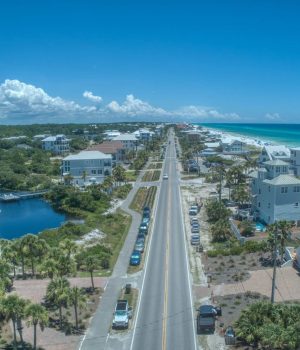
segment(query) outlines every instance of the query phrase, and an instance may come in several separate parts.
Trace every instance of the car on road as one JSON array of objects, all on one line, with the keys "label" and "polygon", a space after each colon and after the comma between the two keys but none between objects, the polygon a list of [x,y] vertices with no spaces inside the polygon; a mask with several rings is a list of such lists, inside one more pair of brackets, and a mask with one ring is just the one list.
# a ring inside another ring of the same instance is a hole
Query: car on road
[{"label": "car on road", "polygon": [[130,265],[135,266],[139,265],[141,261],[141,253],[138,251],[136,251],[134,250],[131,255],[130,260]]},{"label": "car on road", "polygon": [[199,245],[200,243],[200,234],[192,234],[190,239],[191,245]]},{"label": "car on road", "polygon": [[163,177],[164,180],[167,180],[168,178],[168,174],[164,174]]},{"label": "car on road", "polygon": [[127,300],[118,300],[115,309],[114,316],[112,324],[112,328],[115,329],[127,329],[129,324],[129,320],[132,316],[132,308],[130,308]]},{"label": "car on road", "polygon": [[141,253],[145,252],[144,251],[144,248],[145,244],[144,240],[140,239],[137,239],[136,244],[135,242],[134,250],[139,251]]}]

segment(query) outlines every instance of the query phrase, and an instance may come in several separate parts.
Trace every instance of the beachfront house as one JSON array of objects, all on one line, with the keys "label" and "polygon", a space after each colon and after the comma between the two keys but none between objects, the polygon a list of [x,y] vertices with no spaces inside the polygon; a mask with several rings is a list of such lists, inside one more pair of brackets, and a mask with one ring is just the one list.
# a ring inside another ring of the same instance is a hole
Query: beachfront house
[{"label": "beachfront house", "polygon": [[293,169],[294,173],[296,176],[300,176],[300,147],[290,148],[291,156],[290,155],[291,168]]},{"label": "beachfront house", "polygon": [[221,145],[223,152],[223,154],[240,155],[247,154],[248,152],[249,151],[247,146],[246,143],[236,139],[237,140],[228,139],[224,139],[221,141]]},{"label": "beachfront house", "polygon": [[251,173],[250,176],[252,179],[251,185],[252,199],[252,208],[254,216],[267,224],[271,224],[279,220],[295,221],[297,225],[300,224],[300,180],[289,172],[289,163],[288,163],[278,159],[265,162],[258,170]]},{"label": "beachfront house", "polygon": [[94,151],[98,151],[108,155],[112,155],[112,164],[113,166],[122,162],[125,160],[126,151],[124,146],[120,141],[116,141],[112,140],[113,141],[105,141],[100,144],[97,144],[90,147],[86,150]]},{"label": "beachfront house", "polygon": [[63,159],[62,170],[62,174],[65,182],[69,182],[75,185],[82,186],[95,183],[102,183],[105,177],[111,175],[112,171],[112,156],[98,151],[83,151],[79,153],[67,156]]},{"label": "beachfront house", "polygon": [[290,149],[283,145],[267,145],[265,146],[264,146],[259,157],[259,163],[261,164],[268,161],[277,160],[281,160],[286,162],[290,162],[290,158],[291,154]]},{"label": "beachfront house", "polygon": [[70,149],[69,143],[71,139],[67,139],[65,135],[61,134],[59,135],[53,136],[49,136],[43,139],[42,142],[42,147],[45,151],[49,151],[55,154],[59,155],[69,153]]},{"label": "beachfront house", "polygon": [[134,134],[131,134],[125,133],[123,134],[122,134],[113,138],[114,141],[120,141],[123,145],[126,150],[136,150],[137,144],[138,144],[138,140]]}]

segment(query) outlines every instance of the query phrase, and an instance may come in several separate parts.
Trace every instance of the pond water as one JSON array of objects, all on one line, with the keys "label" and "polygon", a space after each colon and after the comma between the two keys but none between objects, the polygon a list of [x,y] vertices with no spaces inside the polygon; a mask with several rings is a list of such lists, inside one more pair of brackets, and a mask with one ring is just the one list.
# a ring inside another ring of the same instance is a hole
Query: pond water
[{"label": "pond water", "polygon": [[17,238],[26,234],[31,233],[35,234],[47,229],[59,227],[66,219],[66,215],[54,211],[50,204],[41,199],[35,198],[27,199],[10,202],[0,202],[0,238],[10,239]]}]

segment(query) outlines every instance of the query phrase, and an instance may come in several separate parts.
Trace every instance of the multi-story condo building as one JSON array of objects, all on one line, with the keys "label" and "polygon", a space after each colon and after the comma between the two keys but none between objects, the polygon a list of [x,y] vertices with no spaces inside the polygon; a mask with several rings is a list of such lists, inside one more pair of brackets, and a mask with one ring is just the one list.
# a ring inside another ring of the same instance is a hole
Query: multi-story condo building
[{"label": "multi-story condo building", "polygon": [[292,148],[290,149],[291,155],[290,160],[291,158],[291,168],[293,169],[294,173],[296,176],[300,176],[300,147],[295,147],[297,148]]},{"label": "multi-story condo building", "polygon": [[47,151],[49,151],[55,154],[64,154],[69,153],[70,149],[69,142],[71,141],[64,136],[66,135],[60,134],[62,135],[50,136],[47,137],[42,140],[42,148]]},{"label": "multi-story condo building", "polygon": [[128,134],[124,133],[126,134],[122,134],[113,138],[114,141],[119,141],[122,143],[126,150],[135,150],[137,146],[138,142],[138,140],[134,134]]},{"label": "multi-story condo building", "polygon": [[273,160],[280,160],[288,162],[290,161],[290,149],[283,145],[270,145],[268,146],[264,146],[259,157],[259,163],[262,163]]},{"label": "multi-story condo building", "polygon": [[252,181],[251,185],[252,197],[252,207],[254,215],[257,218],[268,224],[274,223],[275,221],[282,220],[295,221],[298,225],[300,222],[300,180],[289,172],[290,164],[278,159],[265,162],[258,170],[251,173]]},{"label": "multi-story condo building", "polygon": [[62,174],[65,180],[71,182],[72,184],[82,186],[94,183],[102,183],[105,177],[111,175],[112,171],[112,156],[98,151],[82,151],[80,153],[68,156],[63,159],[62,170]]}]

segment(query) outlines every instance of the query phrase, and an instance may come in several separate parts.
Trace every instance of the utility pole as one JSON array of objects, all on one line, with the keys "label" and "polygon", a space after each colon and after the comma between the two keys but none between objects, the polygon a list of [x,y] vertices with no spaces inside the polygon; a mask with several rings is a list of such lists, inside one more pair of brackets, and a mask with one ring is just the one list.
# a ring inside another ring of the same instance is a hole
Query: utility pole
[{"label": "utility pole", "polygon": [[273,273],[272,282],[271,301],[272,305],[274,302],[275,297],[276,279],[277,258],[277,246],[278,230],[278,226],[276,221],[275,223],[274,242],[273,262]]}]

